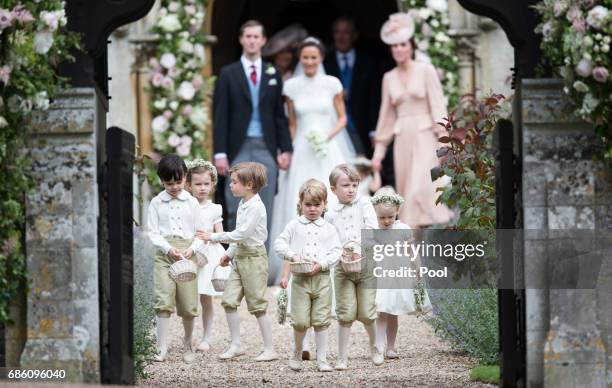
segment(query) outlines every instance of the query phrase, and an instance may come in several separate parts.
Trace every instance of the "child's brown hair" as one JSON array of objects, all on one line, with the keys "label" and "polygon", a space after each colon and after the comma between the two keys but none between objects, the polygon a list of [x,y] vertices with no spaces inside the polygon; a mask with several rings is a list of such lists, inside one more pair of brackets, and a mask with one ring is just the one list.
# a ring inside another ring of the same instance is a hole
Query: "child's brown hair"
[{"label": "child's brown hair", "polygon": [[238,180],[244,185],[251,183],[253,192],[257,193],[267,185],[267,169],[263,164],[256,162],[241,162],[230,168],[229,172],[230,176],[235,173]]},{"label": "child's brown hair", "polygon": [[361,180],[359,173],[353,167],[348,164],[340,164],[334,168],[331,172],[329,176],[329,182],[331,187],[335,187],[337,182],[339,178],[342,174],[346,174],[350,180],[350,181],[359,183]]},{"label": "child's brown hair", "polygon": [[327,203],[327,189],[324,183],[318,180],[314,179],[309,179],[300,186],[299,193],[299,200],[297,205],[297,209],[298,215],[301,215],[301,204],[307,195],[312,200],[318,203]]}]

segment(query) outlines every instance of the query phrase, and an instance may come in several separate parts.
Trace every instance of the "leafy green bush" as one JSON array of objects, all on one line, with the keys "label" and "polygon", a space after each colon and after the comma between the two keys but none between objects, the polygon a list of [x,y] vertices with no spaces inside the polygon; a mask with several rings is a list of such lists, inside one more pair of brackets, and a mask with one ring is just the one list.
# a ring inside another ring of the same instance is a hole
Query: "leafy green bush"
[{"label": "leafy green bush", "polygon": [[500,376],[500,367],[497,365],[481,365],[471,370],[470,375],[470,380],[475,381],[479,381],[491,384],[499,384]]},{"label": "leafy green bush", "polygon": [[452,345],[455,349],[467,352],[472,357],[478,359],[480,363],[487,365],[498,364],[499,358],[497,289],[450,289],[448,290],[429,290],[429,294],[433,308],[433,315],[426,316],[425,320],[433,327],[437,335]]}]

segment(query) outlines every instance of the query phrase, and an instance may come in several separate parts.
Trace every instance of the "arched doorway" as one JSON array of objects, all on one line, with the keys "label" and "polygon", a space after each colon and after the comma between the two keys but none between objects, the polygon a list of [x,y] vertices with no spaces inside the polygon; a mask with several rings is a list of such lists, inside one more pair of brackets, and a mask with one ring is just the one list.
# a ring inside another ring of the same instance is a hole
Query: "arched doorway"
[{"label": "arched doorway", "polygon": [[380,41],[379,32],[382,25],[391,13],[397,12],[398,8],[396,0],[377,0],[375,6],[368,0],[233,0],[233,1],[216,1],[213,8],[211,33],[218,38],[218,42],[213,49],[213,72],[217,75],[221,67],[238,59],[241,53],[241,49],[238,42],[239,27],[245,20],[256,19],[263,23],[267,31],[268,36],[293,23],[299,23],[306,28],[310,34],[319,38],[328,46],[331,42],[331,30],[333,21],[340,16],[349,16],[354,18],[360,35],[357,45],[375,58],[379,58],[382,70],[390,65],[390,58],[385,45]]}]

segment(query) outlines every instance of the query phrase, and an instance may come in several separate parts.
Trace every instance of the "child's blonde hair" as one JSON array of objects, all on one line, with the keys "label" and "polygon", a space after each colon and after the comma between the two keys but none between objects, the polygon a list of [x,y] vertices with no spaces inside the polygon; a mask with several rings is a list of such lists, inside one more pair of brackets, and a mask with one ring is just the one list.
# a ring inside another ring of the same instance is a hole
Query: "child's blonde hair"
[{"label": "child's blonde hair", "polygon": [[348,164],[340,164],[334,168],[331,172],[329,176],[329,182],[331,187],[335,187],[339,177],[343,174],[347,175],[350,181],[359,183],[361,181],[361,177],[357,171],[353,167]]},{"label": "child's blonde hair", "polygon": [[314,179],[309,179],[300,186],[299,193],[299,200],[297,205],[297,209],[298,215],[301,215],[301,204],[307,195],[312,200],[319,203],[327,203],[327,189],[324,183],[318,180]]},{"label": "child's blonde hair", "polygon": [[230,176],[235,173],[238,180],[244,185],[251,183],[253,192],[257,193],[267,185],[267,169],[263,164],[256,162],[243,162],[237,164],[230,168],[229,172]]},{"label": "child's blonde hair", "polygon": [[398,211],[405,200],[390,186],[385,186],[380,188],[371,199],[371,203],[375,206],[393,207]]}]

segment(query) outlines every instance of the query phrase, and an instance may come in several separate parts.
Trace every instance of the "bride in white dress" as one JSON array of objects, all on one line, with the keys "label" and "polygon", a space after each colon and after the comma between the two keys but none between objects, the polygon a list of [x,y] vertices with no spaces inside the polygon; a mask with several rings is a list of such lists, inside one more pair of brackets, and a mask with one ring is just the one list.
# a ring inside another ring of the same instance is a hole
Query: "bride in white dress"
[{"label": "bride in white dress", "polygon": [[[320,41],[315,38],[308,38],[303,41],[298,50],[299,64],[295,76],[284,83],[283,92],[286,98],[290,132],[293,140],[293,155],[290,169],[283,174],[279,175],[278,190],[274,203],[270,236],[270,241],[274,241],[289,221],[297,216],[298,191],[302,183],[311,178],[318,179],[328,187],[328,206],[332,205],[336,199],[331,192],[328,178],[332,169],[339,164],[349,162],[354,156],[354,150],[345,129],[346,121],[342,84],[336,77],[326,75],[321,65],[324,51]],[[270,251],[270,260],[282,268],[282,260]],[[276,283],[280,280],[281,274],[279,270]]]}]

